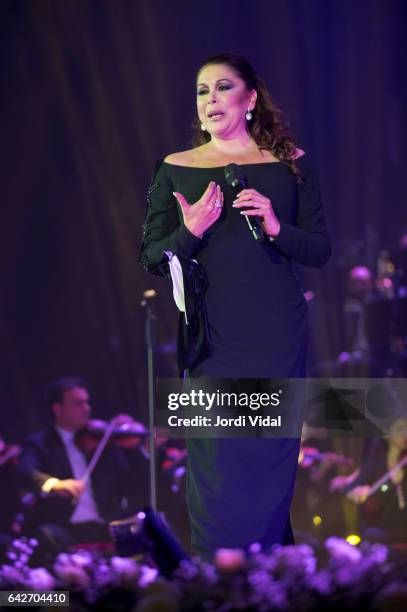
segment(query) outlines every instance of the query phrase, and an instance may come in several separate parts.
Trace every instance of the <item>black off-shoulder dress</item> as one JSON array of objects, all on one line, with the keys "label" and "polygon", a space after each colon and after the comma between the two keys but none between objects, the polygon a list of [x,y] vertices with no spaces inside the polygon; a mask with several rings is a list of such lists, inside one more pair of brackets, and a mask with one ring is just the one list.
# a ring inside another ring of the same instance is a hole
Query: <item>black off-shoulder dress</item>
[{"label": "black off-shoulder dress", "polygon": [[[209,281],[205,296],[213,352],[190,371],[191,377],[238,378],[300,378],[305,376],[307,337],[307,306],[292,261],[312,267],[321,267],[328,261],[331,249],[323,213],[318,179],[306,154],[296,161],[302,177],[301,185],[285,162],[272,162],[241,165],[249,185],[270,199],[281,224],[280,234],[274,239],[260,244],[253,240],[245,220],[233,206],[234,192],[225,182],[223,167],[197,168],[161,163],[150,188],[140,261],[152,273],[161,273],[166,251],[196,259],[204,266]],[[194,551],[208,560],[219,547],[247,548],[252,542],[259,542],[265,549],[275,543],[292,543],[292,535],[289,517],[299,450],[299,440],[295,438],[231,439],[188,439],[187,493]],[[191,234],[183,224],[182,214],[172,192],[181,192],[190,203],[199,200],[211,179],[219,184],[224,192],[224,206],[220,218],[200,239]]]}]

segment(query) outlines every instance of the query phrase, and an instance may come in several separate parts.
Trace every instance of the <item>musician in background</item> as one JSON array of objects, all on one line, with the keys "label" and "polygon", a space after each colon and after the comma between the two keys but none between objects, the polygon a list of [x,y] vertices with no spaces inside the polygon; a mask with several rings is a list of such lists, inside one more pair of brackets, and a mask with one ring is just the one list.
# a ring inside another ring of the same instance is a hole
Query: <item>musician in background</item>
[{"label": "musician in background", "polygon": [[395,471],[384,485],[376,492],[372,494],[372,485],[407,455],[407,417],[403,415],[393,421],[386,438],[373,438],[368,441],[360,470],[350,484],[345,484],[342,490],[352,500],[359,505],[361,529],[364,531],[365,537],[372,537],[390,543],[407,543],[406,531],[407,517],[407,467]]},{"label": "musician in background", "polygon": [[392,253],[392,259],[394,263],[394,277],[395,289],[399,298],[403,298],[407,297],[407,232],[403,232],[398,242],[397,247]]},{"label": "musician in background", "polygon": [[394,337],[395,351],[397,352],[399,364],[399,377],[407,377],[407,231],[401,235],[398,245],[398,249],[393,253],[394,267],[394,277],[393,279],[395,287],[396,307],[396,312],[394,330]]},{"label": "musician in background", "polygon": [[[393,285],[391,279],[383,276],[383,263],[379,266],[381,275],[374,281],[372,273],[369,268],[363,265],[356,265],[349,270],[347,294],[343,310],[343,349],[336,360],[340,369],[339,375],[349,377],[379,377],[388,375],[393,366],[391,352],[391,340],[394,315]],[[387,257],[383,256],[387,266]]]},{"label": "musician in background", "polygon": [[353,376],[353,370],[358,366],[366,367],[369,345],[366,333],[365,316],[365,304],[372,292],[373,284],[372,273],[366,266],[358,265],[350,269],[348,276],[348,283],[346,299],[343,309],[343,326],[344,330],[342,351],[338,357],[338,363],[351,370]]},{"label": "musician in background", "polygon": [[19,493],[17,483],[16,465],[20,454],[20,449],[17,445],[7,444],[0,433],[0,498],[1,502],[0,507],[0,563],[9,545],[15,537],[19,536],[19,526],[16,519],[19,505]]},{"label": "musician in background", "polygon": [[[36,502],[31,512],[26,514],[25,533],[37,538],[40,543],[39,550],[50,558],[56,553],[76,543],[109,542],[108,522],[133,513],[147,502],[147,468],[145,459],[137,452],[111,447],[106,448],[88,480],[82,481],[90,458],[77,446],[77,433],[88,425],[91,411],[89,393],[86,383],[77,378],[63,378],[50,384],[46,393],[46,400],[53,417],[53,423],[47,428],[28,437],[24,443],[20,464],[20,469],[24,486],[36,492]],[[132,417],[125,415],[130,422]]]},{"label": "musician in background", "polygon": [[328,439],[326,428],[310,426],[308,422],[304,422],[301,439],[301,447],[299,457],[299,465],[291,514],[293,521],[295,539],[299,542],[306,542],[316,546],[326,538],[332,535],[342,536],[345,528],[342,510],[337,495],[328,494],[329,482],[337,472],[337,466],[352,463],[349,459],[332,451],[332,440]]}]

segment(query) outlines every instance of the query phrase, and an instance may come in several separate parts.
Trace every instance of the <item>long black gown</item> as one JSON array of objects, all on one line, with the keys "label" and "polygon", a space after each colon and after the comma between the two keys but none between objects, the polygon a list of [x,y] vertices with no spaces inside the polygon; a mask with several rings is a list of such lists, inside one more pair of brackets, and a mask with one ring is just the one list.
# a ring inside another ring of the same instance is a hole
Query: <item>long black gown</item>
[{"label": "long black gown", "polygon": [[[306,154],[295,162],[303,179],[301,186],[285,162],[272,162],[241,165],[249,185],[270,199],[282,226],[277,239],[259,244],[251,236],[246,221],[232,205],[235,195],[225,181],[223,167],[195,168],[162,163],[149,189],[147,214],[145,219],[141,261],[147,270],[160,274],[160,263],[166,260],[165,251],[197,259],[205,268],[209,284],[205,297],[211,334],[212,354],[189,372],[192,377],[234,378],[300,378],[305,376],[307,336],[307,307],[299,281],[292,267],[292,261],[314,267],[322,267],[329,258],[331,250],[322,208],[318,180]],[[292,543],[292,535],[289,514],[298,459],[299,443],[298,438],[219,438],[188,439],[187,497],[191,522],[193,550],[208,560],[219,547],[247,548],[254,541],[266,548],[275,543]],[[211,179],[219,184],[224,192],[224,206],[220,218],[200,239],[191,234],[183,223],[182,214],[172,192],[181,192],[190,203],[199,200]]]}]

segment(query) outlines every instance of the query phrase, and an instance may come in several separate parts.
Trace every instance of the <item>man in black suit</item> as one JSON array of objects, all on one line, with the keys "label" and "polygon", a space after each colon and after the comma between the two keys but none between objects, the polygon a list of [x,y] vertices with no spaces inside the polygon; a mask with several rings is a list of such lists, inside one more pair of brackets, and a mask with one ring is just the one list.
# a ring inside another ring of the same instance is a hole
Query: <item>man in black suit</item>
[{"label": "man in black suit", "polygon": [[0,538],[0,564],[5,560],[3,557],[13,539],[18,536],[20,532],[17,513],[20,500],[20,492],[18,488],[18,475],[16,463],[20,453],[20,449],[17,445],[7,444],[0,432]]},{"label": "man in black suit", "polygon": [[87,385],[79,379],[65,378],[56,381],[49,386],[47,393],[47,401],[54,417],[54,423],[46,429],[30,436],[24,443],[20,466],[23,481],[26,487],[36,492],[36,502],[26,517],[25,532],[39,540],[39,550],[53,554],[76,543],[109,541],[108,522],[133,513],[147,502],[147,468],[145,460],[137,450],[126,451],[113,447],[106,448],[88,481],[82,481],[89,460],[75,442],[75,433],[88,424],[91,409]]}]

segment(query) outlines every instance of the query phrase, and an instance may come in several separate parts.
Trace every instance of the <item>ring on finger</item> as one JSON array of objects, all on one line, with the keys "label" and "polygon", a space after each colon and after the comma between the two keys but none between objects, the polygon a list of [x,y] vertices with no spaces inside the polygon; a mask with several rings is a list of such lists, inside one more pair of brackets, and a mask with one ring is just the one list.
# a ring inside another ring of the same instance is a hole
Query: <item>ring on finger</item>
[{"label": "ring on finger", "polygon": [[214,203],[214,206],[218,208],[222,207],[222,203],[220,199],[218,198],[217,198]]}]

